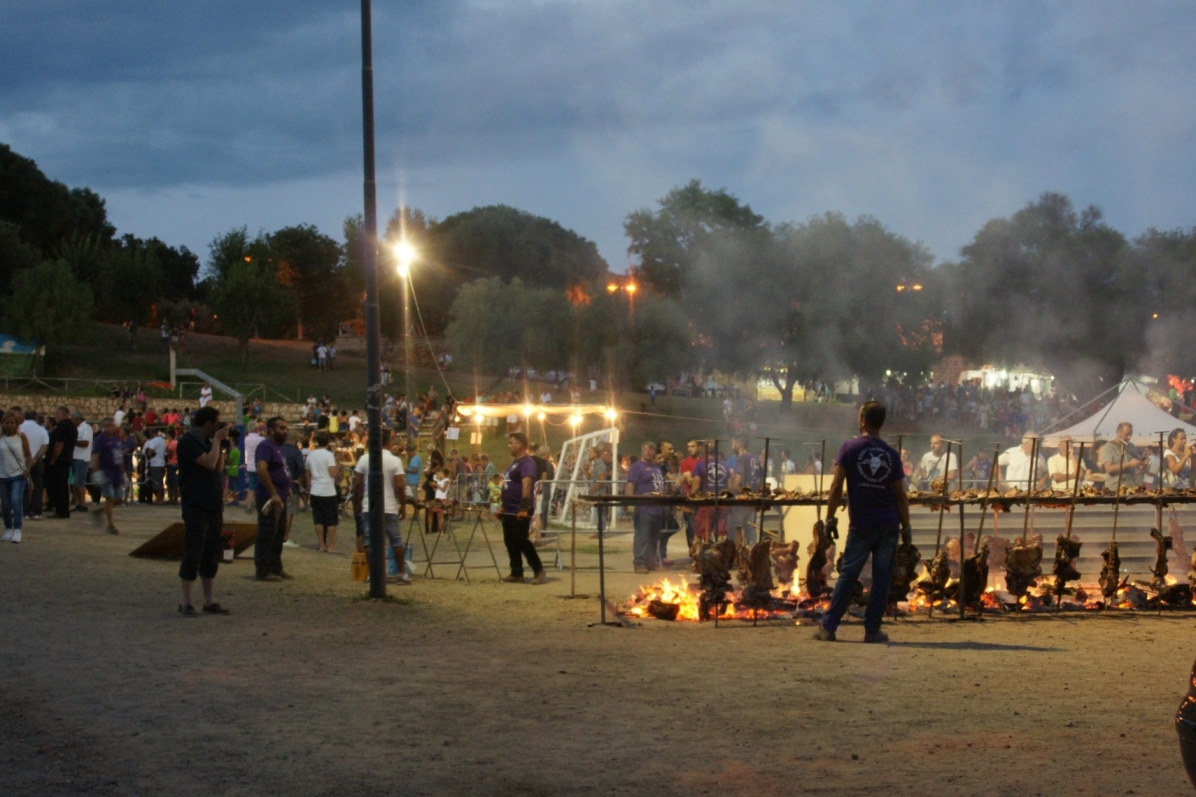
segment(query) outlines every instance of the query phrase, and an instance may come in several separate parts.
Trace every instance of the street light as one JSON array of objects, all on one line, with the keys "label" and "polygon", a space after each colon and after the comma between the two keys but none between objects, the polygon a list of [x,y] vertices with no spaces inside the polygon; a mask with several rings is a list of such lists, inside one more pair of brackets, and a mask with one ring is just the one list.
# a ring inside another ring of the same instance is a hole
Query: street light
[{"label": "street light", "polygon": [[406,239],[402,239],[392,248],[398,263],[398,273],[402,281],[403,299],[403,325],[405,392],[408,416],[413,405],[413,398],[411,390],[411,353],[410,322],[409,318],[410,268],[416,257],[416,250]]}]

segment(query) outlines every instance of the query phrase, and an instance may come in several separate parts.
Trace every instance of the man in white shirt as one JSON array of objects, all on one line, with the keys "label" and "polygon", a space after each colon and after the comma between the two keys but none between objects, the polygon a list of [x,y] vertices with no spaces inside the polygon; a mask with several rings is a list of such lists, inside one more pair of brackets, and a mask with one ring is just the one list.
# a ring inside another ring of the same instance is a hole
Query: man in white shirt
[{"label": "man in white shirt", "polygon": [[[257,475],[255,454],[258,446],[265,438],[259,432],[257,422],[254,421],[244,443],[244,459],[246,471],[248,495],[252,496],[257,490]],[[247,513],[256,512],[252,501],[248,501],[246,508]]]},{"label": "man in white shirt", "polygon": [[147,439],[143,447],[143,455],[147,460],[149,486],[152,490],[151,501],[157,496],[158,503],[164,502],[164,477],[166,466],[167,443],[152,427],[146,430]]},{"label": "man in white shirt", "polygon": [[113,419],[118,428],[122,426],[127,415],[127,412],[123,404],[114,412]]},{"label": "man in white shirt", "polygon": [[28,520],[40,520],[42,516],[45,466],[44,458],[49,448],[49,434],[39,421],[37,413],[31,410],[21,416],[26,419],[20,424],[19,430],[25,435],[28,442],[31,456],[30,475],[33,490],[28,509]]},{"label": "man in white shirt", "polygon": [[930,439],[930,450],[922,456],[919,466],[919,479],[923,485],[922,489],[930,489],[934,481],[946,477],[949,483],[954,483],[958,476],[959,463],[955,453],[949,452],[941,435],[935,434]]},{"label": "man in white shirt", "polygon": [[[1025,435],[1019,447],[1011,448],[1002,453],[998,460],[998,465],[1006,468],[1003,483],[1004,488],[1015,487],[1021,490],[1026,491],[1030,482],[1031,466],[1035,458],[1031,455],[1036,438],[1031,435]],[[1036,475],[1036,487],[1040,489],[1046,480],[1045,473],[1046,463],[1040,454],[1037,458]]]},{"label": "man in white shirt", "polygon": [[199,405],[201,408],[206,407],[213,397],[213,391],[209,383],[205,382],[200,393]]},{"label": "man in white shirt", "polygon": [[[392,547],[398,571],[398,581],[402,584],[411,584],[411,577],[406,573],[404,565],[405,550],[401,536],[400,522],[406,515],[406,495],[404,466],[401,460],[390,449],[391,437],[389,429],[382,429],[383,452],[382,475],[384,501],[383,516],[383,530]],[[369,544],[370,508],[365,482],[368,473],[370,456],[368,450],[356,464],[353,488],[354,503],[361,507],[362,522],[358,530],[357,544],[359,551],[368,551]],[[396,436],[395,443],[402,442],[401,436]]]},{"label": "man in white shirt", "polygon": [[1065,493],[1072,493],[1078,479],[1082,487],[1084,476],[1084,469],[1078,461],[1076,453],[1072,447],[1070,437],[1065,437],[1060,440],[1058,452],[1048,460],[1047,465],[1048,483],[1046,488]]},{"label": "man in white shirt", "polygon": [[320,371],[325,371],[327,367],[328,349],[321,341],[316,350],[317,358],[317,364]]},{"label": "man in white shirt", "polygon": [[336,534],[339,521],[339,506],[336,485],[340,472],[335,456],[329,446],[331,438],[327,431],[318,431],[315,437],[317,447],[308,454],[305,461],[305,479],[310,498],[312,517],[319,551],[335,553]]},{"label": "man in white shirt", "polygon": [[348,420],[349,430],[354,433],[357,432],[361,423],[361,419],[357,410],[354,409]]},{"label": "man in white shirt", "polygon": [[74,487],[76,502],[75,511],[87,511],[88,497],[86,485],[91,458],[94,430],[84,419],[83,414],[79,411],[75,411],[70,415],[76,426],[78,435],[73,454]]}]

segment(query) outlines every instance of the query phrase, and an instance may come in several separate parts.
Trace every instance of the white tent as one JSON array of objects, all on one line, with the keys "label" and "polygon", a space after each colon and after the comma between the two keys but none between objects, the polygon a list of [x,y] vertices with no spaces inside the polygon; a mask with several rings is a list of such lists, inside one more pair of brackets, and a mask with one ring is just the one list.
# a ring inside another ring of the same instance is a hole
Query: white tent
[{"label": "white tent", "polygon": [[1167,433],[1176,428],[1184,429],[1190,441],[1196,439],[1196,427],[1172,416],[1154,403],[1148,396],[1148,387],[1135,379],[1126,379],[1119,384],[1117,397],[1090,417],[1066,429],[1050,432],[1044,435],[1046,447],[1055,447],[1063,436],[1068,436],[1075,442],[1093,442],[1097,439],[1112,439],[1116,434],[1117,426],[1124,421],[1133,424],[1133,444],[1140,446],[1158,443],[1160,433]]}]

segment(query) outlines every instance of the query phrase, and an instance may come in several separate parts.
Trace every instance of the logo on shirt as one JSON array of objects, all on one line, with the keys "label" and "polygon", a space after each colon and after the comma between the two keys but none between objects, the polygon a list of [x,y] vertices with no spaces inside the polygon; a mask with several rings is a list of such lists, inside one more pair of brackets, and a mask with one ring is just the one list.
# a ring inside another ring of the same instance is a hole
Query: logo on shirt
[{"label": "logo on shirt", "polygon": [[892,467],[888,454],[884,449],[877,447],[867,447],[861,451],[857,460],[857,469],[862,478],[866,481],[879,484],[885,482],[891,471]]}]

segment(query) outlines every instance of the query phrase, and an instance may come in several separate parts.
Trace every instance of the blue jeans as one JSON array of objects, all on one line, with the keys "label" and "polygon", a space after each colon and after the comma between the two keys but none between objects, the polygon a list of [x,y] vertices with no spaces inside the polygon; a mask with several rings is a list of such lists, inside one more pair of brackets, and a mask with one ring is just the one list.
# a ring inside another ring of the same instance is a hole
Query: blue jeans
[{"label": "blue jeans", "polygon": [[864,623],[866,633],[874,633],[880,630],[886,607],[899,533],[898,528],[866,529],[851,528],[848,533],[840,573],[832,594],[830,607],[822,622],[824,629],[835,631],[848,608],[858,577],[869,557],[872,556],[872,585]]},{"label": "blue jeans", "polygon": [[2,509],[5,530],[17,530],[22,528],[23,516],[23,507],[27,481],[25,477],[20,476],[9,478],[0,478],[0,503]]},{"label": "blue jeans", "polygon": [[652,569],[658,569],[660,565],[658,553],[660,533],[663,522],[663,516],[659,514],[648,514],[642,511],[636,511],[634,517],[634,531],[633,546],[634,566]]}]

